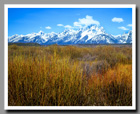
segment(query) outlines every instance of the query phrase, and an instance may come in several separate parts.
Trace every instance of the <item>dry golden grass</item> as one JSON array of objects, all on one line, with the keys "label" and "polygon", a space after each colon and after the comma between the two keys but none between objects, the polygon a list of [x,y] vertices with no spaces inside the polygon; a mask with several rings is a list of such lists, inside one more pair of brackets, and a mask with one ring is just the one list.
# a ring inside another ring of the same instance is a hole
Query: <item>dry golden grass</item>
[{"label": "dry golden grass", "polygon": [[90,48],[85,47],[81,48],[73,46],[60,46],[54,45],[46,47],[34,47],[10,45],[8,49],[8,105],[11,106],[131,106],[132,104],[132,49],[128,47],[98,46],[94,48]]}]

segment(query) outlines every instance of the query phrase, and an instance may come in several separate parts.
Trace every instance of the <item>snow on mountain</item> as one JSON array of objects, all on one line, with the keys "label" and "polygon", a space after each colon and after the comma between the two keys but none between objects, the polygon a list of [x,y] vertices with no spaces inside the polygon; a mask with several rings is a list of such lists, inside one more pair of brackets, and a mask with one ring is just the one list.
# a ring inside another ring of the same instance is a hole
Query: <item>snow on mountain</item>
[{"label": "snow on mountain", "polygon": [[[120,41],[122,41],[124,43],[132,43],[132,31],[127,32],[129,33],[125,33],[121,36],[121,40]],[[120,43],[121,43],[122,42],[120,42]]]},{"label": "snow on mountain", "polygon": [[64,32],[58,33],[53,32],[51,33],[45,33],[42,31],[41,31],[38,33],[33,33],[25,35],[17,35],[17,34],[12,36],[8,38],[8,42],[15,43],[15,42],[24,43],[38,43],[42,45],[58,44],[62,45],[71,44],[113,44],[132,43],[132,31],[127,32],[129,33],[125,33],[122,35],[116,35],[107,34],[104,29],[103,27],[100,27],[96,25],[89,25],[91,26],[84,27],[77,30],[69,29],[62,31]]}]

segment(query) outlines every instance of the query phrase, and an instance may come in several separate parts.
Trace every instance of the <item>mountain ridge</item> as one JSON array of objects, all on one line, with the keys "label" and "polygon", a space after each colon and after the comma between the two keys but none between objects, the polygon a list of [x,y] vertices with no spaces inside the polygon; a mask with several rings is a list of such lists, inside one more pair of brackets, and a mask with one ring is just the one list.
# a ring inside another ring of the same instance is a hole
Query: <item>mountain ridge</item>
[{"label": "mountain ridge", "polygon": [[17,34],[12,36],[8,38],[8,42],[11,43],[37,43],[41,45],[47,45],[56,44],[60,45],[83,44],[117,44],[132,43],[132,31],[130,31],[121,35],[116,36],[106,33],[103,27],[99,27],[95,25],[89,25],[91,26],[84,27],[77,30],[69,29],[65,29],[63,32],[59,33],[52,32],[50,33],[45,33],[42,31],[37,32],[39,33],[35,33],[24,35],[17,35]]}]

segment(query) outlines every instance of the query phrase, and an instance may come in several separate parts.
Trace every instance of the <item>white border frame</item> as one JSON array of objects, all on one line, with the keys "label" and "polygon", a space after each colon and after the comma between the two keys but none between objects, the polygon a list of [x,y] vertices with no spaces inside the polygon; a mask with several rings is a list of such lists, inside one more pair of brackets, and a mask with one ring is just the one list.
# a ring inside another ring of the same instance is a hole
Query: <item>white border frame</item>
[{"label": "white border frame", "polygon": [[[54,4],[46,4],[48,5],[40,4],[35,5],[31,4],[5,4],[4,7],[4,59],[5,57],[4,64],[4,97],[5,95],[4,102],[4,109],[7,110],[136,110],[136,5],[134,4],[105,4],[107,5],[99,4],[94,5],[92,4]],[[132,106],[8,106],[8,8],[132,8],[132,46]]]}]

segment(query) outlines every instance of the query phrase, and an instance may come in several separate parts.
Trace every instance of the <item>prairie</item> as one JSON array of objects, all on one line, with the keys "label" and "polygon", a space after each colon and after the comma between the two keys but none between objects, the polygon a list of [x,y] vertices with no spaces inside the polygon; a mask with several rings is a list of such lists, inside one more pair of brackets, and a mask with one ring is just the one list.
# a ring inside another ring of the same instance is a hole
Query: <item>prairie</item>
[{"label": "prairie", "polygon": [[132,106],[132,50],[131,46],[115,46],[111,45],[97,46],[60,46],[56,45],[44,46],[25,46],[9,45],[8,48],[8,105],[11,106]]}]

